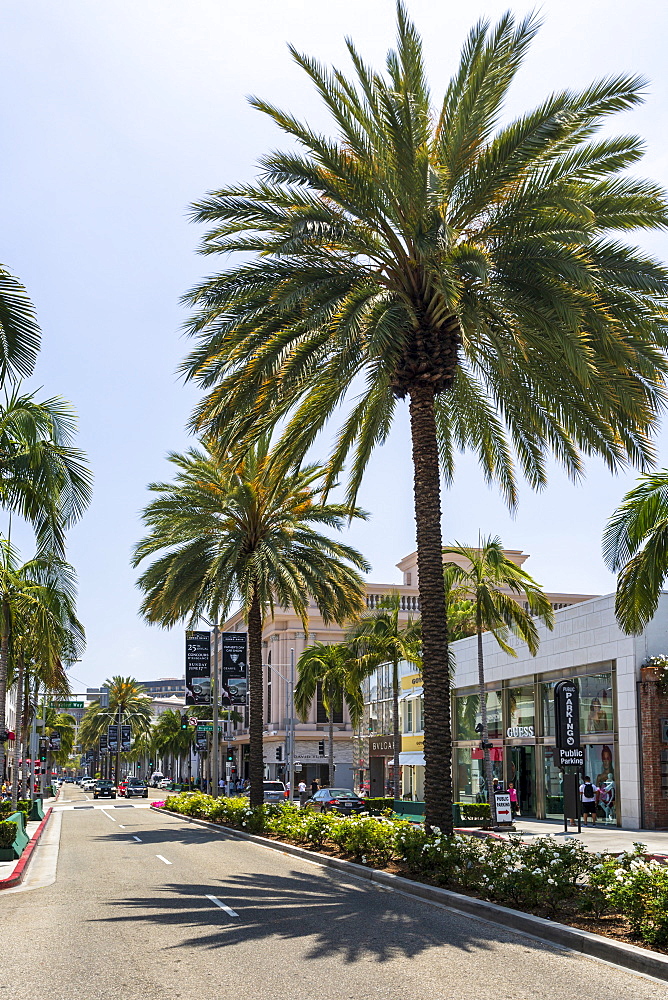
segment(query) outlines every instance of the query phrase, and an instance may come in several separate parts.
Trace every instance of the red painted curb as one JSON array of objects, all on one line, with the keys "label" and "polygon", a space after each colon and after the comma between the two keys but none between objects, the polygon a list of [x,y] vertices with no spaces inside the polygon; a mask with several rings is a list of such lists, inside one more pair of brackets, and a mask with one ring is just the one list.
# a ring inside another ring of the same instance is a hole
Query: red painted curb
[{"label": "red painted curb", "polygon": [[22,880],[35,848],[51,815],[52,807],[49,807],[42,821],[24,850],[14,870],[13,874],[4,879],[0,879],[0,891],[4,889],[12,888],[20,884]]}]

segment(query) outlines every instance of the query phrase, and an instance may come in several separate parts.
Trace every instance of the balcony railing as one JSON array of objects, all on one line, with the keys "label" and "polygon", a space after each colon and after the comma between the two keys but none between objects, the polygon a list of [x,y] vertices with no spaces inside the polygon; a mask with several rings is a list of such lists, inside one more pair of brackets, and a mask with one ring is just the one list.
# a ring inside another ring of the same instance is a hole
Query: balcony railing
[{"label": "balcony railing", "polygon": [[[419,613],[420,609],[420,602],[418,596],[402,595],[400,598],[400,602],[399,606],[401,611],[408,612]],[[390,595],[381,593],[379,594],[367,594],[366,601],[367,608],[372,609],[379,607],[383,599]]]}]

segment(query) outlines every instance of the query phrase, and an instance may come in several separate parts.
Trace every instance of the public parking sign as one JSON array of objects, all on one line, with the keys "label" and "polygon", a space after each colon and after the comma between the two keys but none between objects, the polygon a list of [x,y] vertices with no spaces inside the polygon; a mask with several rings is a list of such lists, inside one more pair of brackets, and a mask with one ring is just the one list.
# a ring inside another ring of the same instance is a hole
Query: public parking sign
[{"label": "public parking sign", "polygon": [[503,792],[498,792],[494,795],[496,819],[497,824],[512,824],[512,814],[511,801],[509,793]]}]

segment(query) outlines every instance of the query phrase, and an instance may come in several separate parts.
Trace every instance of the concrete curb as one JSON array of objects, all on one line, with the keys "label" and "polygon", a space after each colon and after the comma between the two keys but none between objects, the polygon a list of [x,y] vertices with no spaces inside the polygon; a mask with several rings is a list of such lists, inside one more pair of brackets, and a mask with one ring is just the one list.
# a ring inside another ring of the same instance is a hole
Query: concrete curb
[{"label": "concrete curb", "polygon": [[473,916],[547,941],[591,957],[615,964],[630,970],[668,982],[668,957],[642,948],[489,902],[408,879],[293,845],[244,832],[236,829],[151,806],[155,811],[238,838],[383,885],[403,893],[443,905],[462,914]]},{"label": "concrete curb", "polygon": [[52,812],[52,807],[49,807],[42,821],[24,850],[15,867],[12,875],[0,880],[0,890],[12,888],[18,885],[22,882],[36,846],[40,839]]}]

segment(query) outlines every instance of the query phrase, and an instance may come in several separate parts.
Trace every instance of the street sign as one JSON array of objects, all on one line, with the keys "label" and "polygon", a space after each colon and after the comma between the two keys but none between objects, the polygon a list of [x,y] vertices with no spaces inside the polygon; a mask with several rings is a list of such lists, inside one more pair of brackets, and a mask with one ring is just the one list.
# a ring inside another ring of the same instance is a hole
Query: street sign
[{"label": "street sign", "polygon": [[84,701],[59,701],[55,703],[55,707],[62,709],[84,709]]},{"label": "street sign", "polygon": [[197,725],[198,721],[197,717],[189,717],[188,720],[188,725],[193,726]]},{"label": "street sign", "polygon": [[[213,732],[213,723],[201,723],[197,722],[197,731],[209,732]],[[218,731],[221,732],[223,731],[223,726],[220,722],[218,725]]]},{"label": "street sign", "polygon": [[579,749],[580,745],[579,710],[579,690],[577,684],[571,680],[565,680],[556,683],[554,691],[555,725],[555,744],[558,749],[565,750],[572,750]]},{"label": "street sign", "polygon": [[494,796],[496,819],[497,825],[504,824],[512,824],[512,811],[510,794],[506,792],[497,792]]},{"label": "street sign", "polygon": [[575,766],[582,770],[584,767],[584,752],[583,748],[579,747],[570,750],[560,749],[558,751],[560,767]]}]

